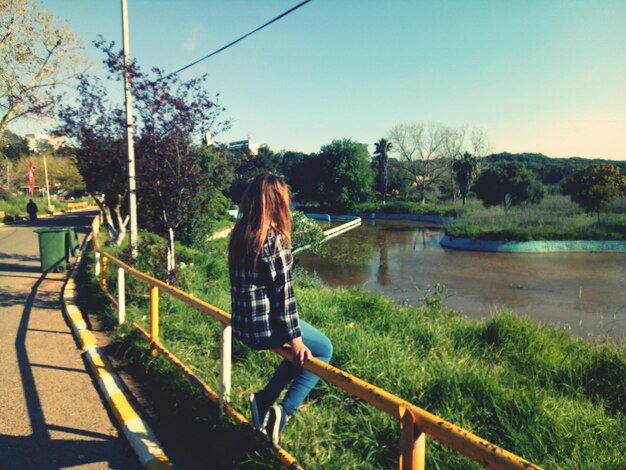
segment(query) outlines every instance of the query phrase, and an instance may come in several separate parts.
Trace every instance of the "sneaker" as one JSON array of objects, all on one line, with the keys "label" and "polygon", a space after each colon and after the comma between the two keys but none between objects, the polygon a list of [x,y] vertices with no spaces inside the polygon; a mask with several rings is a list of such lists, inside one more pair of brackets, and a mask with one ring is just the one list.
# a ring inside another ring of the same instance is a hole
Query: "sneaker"
[{"label": "sneaker", "polygon": [[281,405],[275,405],[270,408],[269,414],[269,418],[267,424],[266,430],[270,438],[274,444],[279,444],[279,437],[280,433],[284,427],[289,417]]},{"label": "sneaker", "polygon": [[252,393],[249,397],[249,400],[253,423],[254,427],[262,433],[266,435],[266,426],[268,421],[269,415],[269,407],[261,404],[261,400],[257,398],[256,393]]}]

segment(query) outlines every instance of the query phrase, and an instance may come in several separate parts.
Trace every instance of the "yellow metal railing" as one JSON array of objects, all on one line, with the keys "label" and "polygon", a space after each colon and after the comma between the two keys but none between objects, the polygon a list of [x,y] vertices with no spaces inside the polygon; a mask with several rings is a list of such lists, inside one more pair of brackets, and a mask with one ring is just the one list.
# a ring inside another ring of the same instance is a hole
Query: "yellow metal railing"
[{"label": "yellow metal railing", "polygon": [[[100,218],[96,217],[92,225],[94,250],[96,261],[96,276],[100,277],[101,286],[107,293],[106,280],[107,259],[116,266],[123,279],[124,272],[150,285],[150,333],[135,324],[135,328],[149,341],[153,356],[160,352],[200,389],[204,395],[220,406],[221,411],[240,423],[248,423],[247,419],[229,404],[230,384],[231,316],[226,312],[131,267],[100,249],[97,236],[100,226]],[[304,365],[305,369],[391,416],[399,422],[400,444],[399,469],[425,469],[426,435],[486,467],[496,469],[539,469],[541,468],[443,419],[384,390],[328,364],[313,358]],[[159,310],[158,301],[160,292],[167,294],[208,315],[221,323],[220,352],[221,369],[219,394],[214,392],[185,365],[159,342]],[[291,468],[299,468],[294,458],[279,447],[274,449],[282,463]],[[124,286],[118,275],[118,297],[116,303],[120,312],[124,309]],[[273,351],[292,362],[290,347],[286,345]],[[335,227],[335,233],[343,231]],[[120,313],[120,324],[124,321]]]}]

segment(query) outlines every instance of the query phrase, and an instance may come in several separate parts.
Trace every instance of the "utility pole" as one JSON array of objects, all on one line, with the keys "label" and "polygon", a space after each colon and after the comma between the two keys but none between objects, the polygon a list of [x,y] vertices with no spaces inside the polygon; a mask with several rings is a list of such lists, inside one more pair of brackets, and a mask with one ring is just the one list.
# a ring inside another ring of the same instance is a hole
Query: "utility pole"
[{"label": "utility pole", "polygon": [[51,204],[49,185],[48,173],[47,166],[46,155],[47,154],[43,153],[43,157],[44,171],[45,176],[46,192],[48,205],[47,210],[48,208],[48,212],[53,212],[53,208]]},{"label": "utility pole", "polygon": [[128,159],[129,196],[130,234],[130,241],[132,258],[136,260],[138,253],[137,217],[136,196],[135,161],[134,148],[131,85],[128,69],[130,63],[128,25],[127,0],[122,0],[123,45],[124,61],[124,73],[126,116]]}]

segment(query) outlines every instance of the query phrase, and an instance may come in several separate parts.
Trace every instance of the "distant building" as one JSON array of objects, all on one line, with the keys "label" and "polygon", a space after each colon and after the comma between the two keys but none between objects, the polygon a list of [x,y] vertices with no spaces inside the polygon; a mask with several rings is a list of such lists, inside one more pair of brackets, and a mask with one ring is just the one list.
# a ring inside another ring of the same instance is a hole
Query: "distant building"
[{"label": "distant building", "polygon": [[266,146],[265,144],[258,144],[253,142],[249,136],[246,140],[235,141],[228,144],[228,150],[233,151],[247,151],[253,156],[257,156],[259,149]]},{"label": "distant building", "polygon": [[256,157],[259,153],[259,148],[268,146],[264,144],[255,144],[249,136],[246,140],[237,140],[228,144],[228,150],[233,152],[242,151],[248,151],[252,156]]},{"label": "distant building", "polygon": [[[253,142],[249,136],[246,140],[242,140],[230,142],[227,146],[227,150],[235,152],[238,151],[246,151],[250,153],[250,155],[254,156],[258,155],[259,149],[268,146],[265,144],[258,144]],[[212,146],[217,144],[213,141],[211,132],[205,132],[204,138],[204,142],[205,146]]]},{"label": "distant building", "polygon": [[37,133],[35,134],[27,134],[23,137],[26,139],[29,149],[34,153],[37,149],[39,141],[44,141],[56,150],[67,143],[67,136],[49,136],[42,133]]}]

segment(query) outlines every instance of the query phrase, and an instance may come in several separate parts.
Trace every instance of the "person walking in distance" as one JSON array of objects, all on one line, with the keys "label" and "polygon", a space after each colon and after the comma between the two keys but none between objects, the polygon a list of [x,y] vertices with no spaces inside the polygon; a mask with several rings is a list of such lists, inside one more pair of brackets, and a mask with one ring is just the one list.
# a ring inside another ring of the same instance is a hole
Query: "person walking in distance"
[{"label": "person walking in distance", "polygon": [[[231,287],[232,325],[234,336],[251,348],[258,350],[279,348],[287,342],[291,345],[294,364],[287,360],[283,360],[263,390],[251,394],[249,398],[253,423],[258,430],[268,435],[276,445],[279,440],[279,436],[285,424],[293,415],[318,381],[319,377],[301,368],[312,357],[328,363],[332,355],[332,343],[325,335],[299,317],[291,277],[292,254],[291,249],[291,216],[289,191],[287,186],[279,177],[266,172],[249,180],[239,206],[239,218],[231,235],[228,258]],[[281,392],[292,382],[280,404],[275,404]]]},{"label": "person walking in distance", "polygon": [[28,214],[29,214],[30,222],[35,222],[37,221],[37,217],[38,207],[32,198],[31,198],[26,207]]}]

